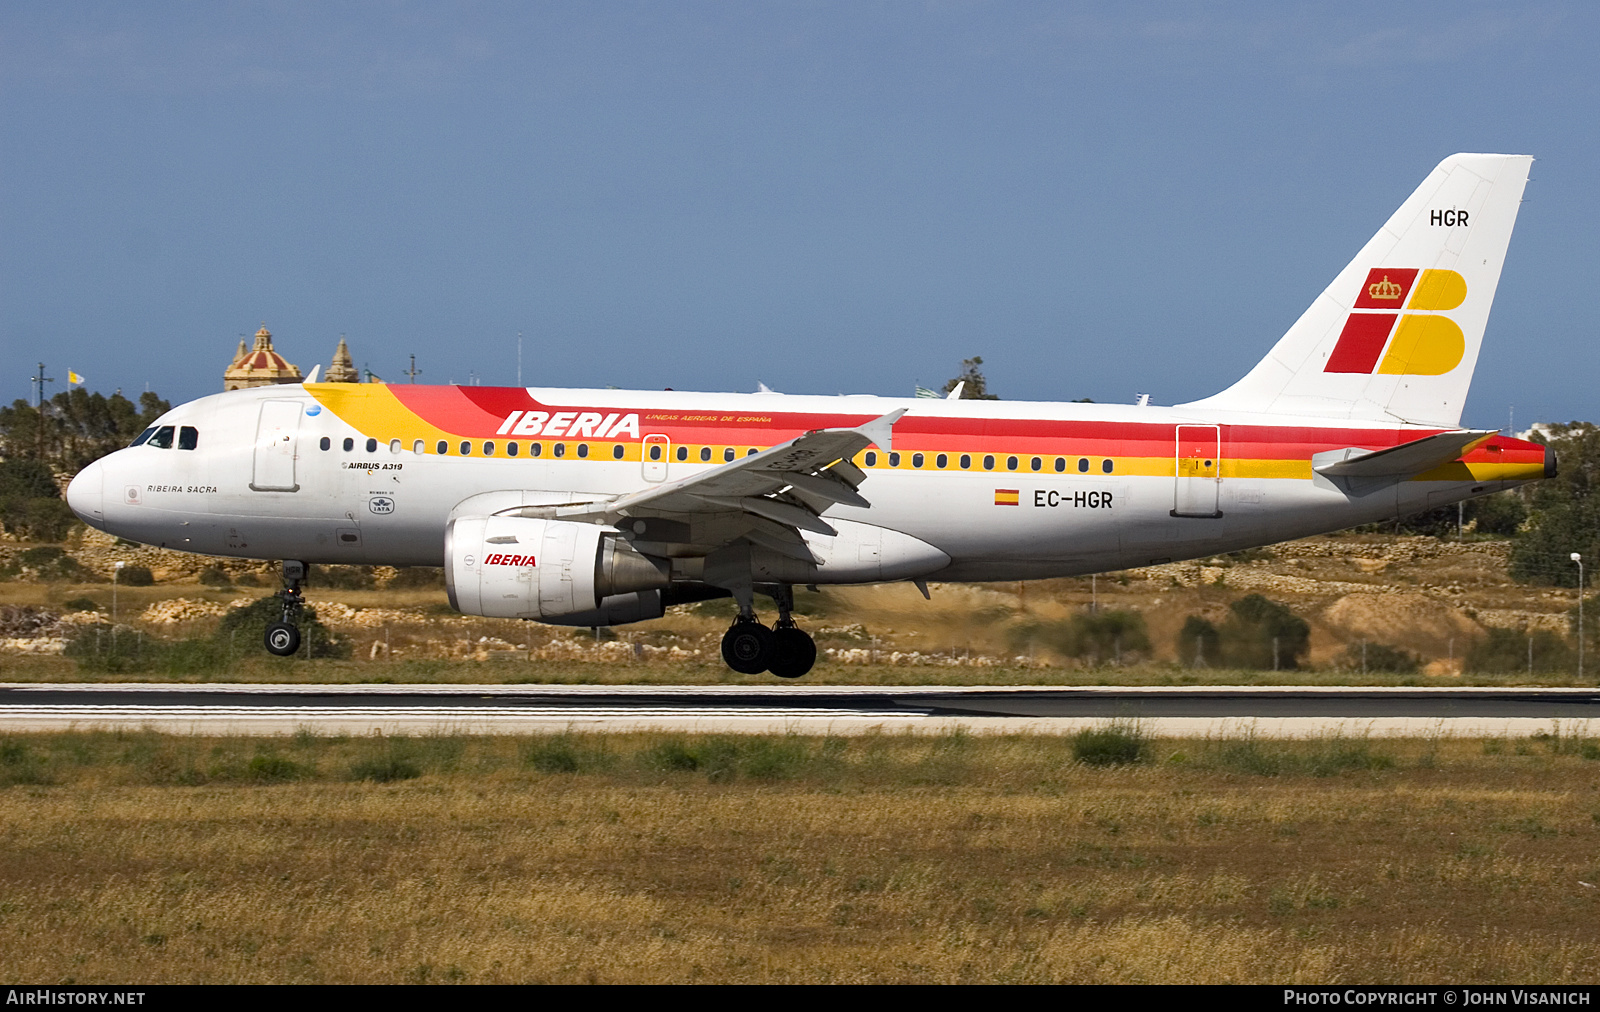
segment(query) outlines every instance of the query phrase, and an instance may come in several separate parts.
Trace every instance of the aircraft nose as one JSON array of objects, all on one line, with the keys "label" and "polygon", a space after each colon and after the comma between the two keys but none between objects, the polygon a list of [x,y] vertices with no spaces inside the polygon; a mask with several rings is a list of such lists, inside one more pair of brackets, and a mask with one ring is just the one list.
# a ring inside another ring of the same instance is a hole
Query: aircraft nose
[{"label": "aircraft nose", "polygon": [[82,469],[69,484],[66,496],[69,507],[85,523],[98,529],[104,529],[103,501],[104,467],[100,461],[94,461]]}]

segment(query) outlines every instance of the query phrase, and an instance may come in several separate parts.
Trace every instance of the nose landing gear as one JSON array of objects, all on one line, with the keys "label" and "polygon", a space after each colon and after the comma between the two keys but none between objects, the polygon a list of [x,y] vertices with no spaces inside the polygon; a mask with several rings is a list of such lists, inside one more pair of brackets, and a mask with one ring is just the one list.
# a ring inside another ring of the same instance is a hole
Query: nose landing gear
[{"label": "nose landing gear", "polygon": [[723,637],[721,647],[723,658],[730,668],[744,674],[758,674],[766,670],[781,678],[798,678],[810,671],[816,660],[816,646],[811,636],[797,627],[791,616],[793,605],[792,587],[781,585],[772,592],[779,609],[779,618],[774,628],[769,629],[757,619],[752,608],[741,607],[740,613]]},{"label": "nose landing gear", "polygon": [[282,619],[267,625],[264,637],[265,648],[274,655],[285,657],[292,656],[300,647],[301,635],[296,622],[303,604],[302,585],[306,577],[308,568],[305,563],[287,559],[283,563],[283,588],[278,595],[282,603]]}]

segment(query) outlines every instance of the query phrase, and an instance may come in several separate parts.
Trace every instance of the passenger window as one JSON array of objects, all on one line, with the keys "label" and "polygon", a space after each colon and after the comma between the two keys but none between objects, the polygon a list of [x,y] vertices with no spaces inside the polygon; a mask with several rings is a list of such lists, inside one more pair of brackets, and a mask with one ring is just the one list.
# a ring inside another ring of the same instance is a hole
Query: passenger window
[{"label": "passenger window", "polygon": [[460,454],[463,455],[470,455],[472,447],[470,441],[462,440],[459,446]]},{"label": "passenger window", "polygon": [[508,442],[506,445],[506,452],[508,456],[514,457],[518,455],[519,451],[519,445],[515,442]]},{"label": "passenger window", "polygon": [[971,466],[971,456],[967,454],[962,454],[959,460],[959,465],[961,469],[969,469]]},{"label": "passenger window", "polygon": [[622,444],[615,444],[613,448],[613,458],[619,460],[623,459],[626,450]]},{"label": "passenger window", "polygon": [[1059,473],[1064,471],[1066,466],[1066,462],[1064,458],[1060,457],[1056,457],[1054,463],[1054,470]]},{"label": "passenger window", "polygon": [[320,439],[319,444],[321,450],[326,451],[330,450],[332,445],[330,437],[325,436]]},{"label": "passenger window", "polygon": [[580,458],[587,458],[589,454],[589,444],[584,443],[577,446],[577,456]]},{"label": "passenger window", "polygon": [[662,454],[662,447],[658,444],[651,444],[649,451],[649,458],[653,461],[660,461]]},{"label": "passenger window", "polygon": [[375,453],[377,449],[377,440],[374,438],[368,438],[366,441],[366,452],[371,453]]},{"label": "passenger window", "polygon": [[700,448],[700,460],[703,461],[710,461],[712,452],[709,446]]},{"label": "passenger window", "polygon": [[160,426],[148,440],[149,445],[164,449],[171,448],[176,427],[170,426]]},{"label": "passenger window", "polygon": [[1033,457],[1030,462],[1031,470],[1036,472],[1042,470],[1042,459],[1039,457]]},{"label": "passenger window", "polygon": [[1081,473],[1086,473],[1089,469],[1089,462],[1087,458],[1079,458],[1077,465],[1077,470]]},{"label": "passenger window", "polygon": [[735,451],[733,447],[726,447],[724,451],[723,458],[725,462],[730,462],[735,459]]},{"label": "passenger window", "polygon": [[942,469],[948,466],[948,455],[941,453],[936,456],[935,461],[937,467]]},{"label": "passenger window", "polygon": [[448,455],[448,442],[442,439],[436,442],[436,453],[440,455]]},{"label": "passenger window", "polygon": [[912,457],[912,466],[915,468],[922,468],[924,464],[925,458],[922,453],[915,453]]},{"label": "passenger window", "polygon": [[889,463],[891,467],[899,467],[901,460],[901,455],[897,452],[891,452],[888,456]]},{"label": "passenger window", "polygon": [[354,448],[354,442],[353,438],[345,437],[342,442],[342,449],[346,452],[351,452]]},{"label": "passenger window", "polygon": [[155,427],[149,427],[143,431],[130,443],[130,447],[136,447],[143,444],[148,441],[157,430]]},{"label": "passenger window", "polygon": [[530,456],[539,457],[542,455],[542,443],[535,442],[530,444]]},{"label": "passenger window", "polygon": [[759,451],[754,447],[749,447],[746,452],[746,456],[750,456],[754,455]]},{"label": "passenger window", "polygon": [[495,443],[492,441],[485,441],[483,444],[483,454],[486,456],[490,456],[494,455],[495,449]]},{"label": "passenger window", "polygon": [[1113,461],[1110,459],[1104,459],[1102,462],[1102,472],[1109,474],[1113,472]]},{"label": "passenger window", "polygon": [[875,466],[877,462],[877,454],[874,452],[868,452],[865,454],[864,461],[865,465],[869,467]]},{"label": "passenger window", "polygon": [[425,452],[425,441],[421,439],[416,439],[413,444],[412,452],[417,455],[423,455]]},{"label": "passenger window", "polygon": [[1014,456],[1008,456],[1007,461],[1007,469],[1013,471],[1018,468],[1018,458]]},{"label": "passenger window", "polygon": [[555,457],[560,458],[565,456],[565,443],[555,443],[553,452]]},{"label": "passenger window", "polygon": [[995,462],[995,459],[993,455],[985,455],[983,459],[983,466],[985,470],[993,470]]},{"label": "passenger window", "polygon": [[390,440],[389,449],[392,454],[397,454],[401,452],[402,448],[402,441],[398,438],[394,438]]},{"label": "passenger window", "polygon": [[679,461],[686,461],[688,458],[688,451],[686,446],[681,445],[677,447],[676,456]]}]

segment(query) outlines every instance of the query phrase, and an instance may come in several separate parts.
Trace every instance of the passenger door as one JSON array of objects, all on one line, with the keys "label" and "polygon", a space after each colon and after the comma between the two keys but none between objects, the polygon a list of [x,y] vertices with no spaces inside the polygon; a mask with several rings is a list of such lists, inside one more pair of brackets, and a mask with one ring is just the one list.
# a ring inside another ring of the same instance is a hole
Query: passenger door
[{"label": "passenger door", "polygon": [[642,445],[642,466],[644,479],[651,482],[660,482],[667,478],[671,444],[669,436],[659,434],[651,434],[644,437]]},{"label": "passenger door", "polygon": [[263,401],[260,411],[254,452],[253,473],[250,489],[257,491],[298,491],[299,486],[296,480],[296,458],[298,429],[302,413],[302,405],[299,401],[279,400]]},{"label": "passenger door", "polygon": [[1176,427],[1176,453],[1175,503],[1172,516],[1216,518],[1222,515],[1219,509],[1221,472],[1220,426],[1182,425]]}]

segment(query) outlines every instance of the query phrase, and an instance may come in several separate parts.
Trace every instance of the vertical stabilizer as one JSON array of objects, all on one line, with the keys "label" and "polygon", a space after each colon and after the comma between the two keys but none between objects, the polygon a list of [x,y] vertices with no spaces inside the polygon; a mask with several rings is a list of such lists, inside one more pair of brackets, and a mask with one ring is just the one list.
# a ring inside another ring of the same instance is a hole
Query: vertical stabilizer
[{"label": "vertical stabilizer", "polygon": [[1443,161],[1261,361],[1233,387],[1191,406],[1237,410],[1457,426],[1459,422],[1532,159],[1521,155],[1455,154]]}]

